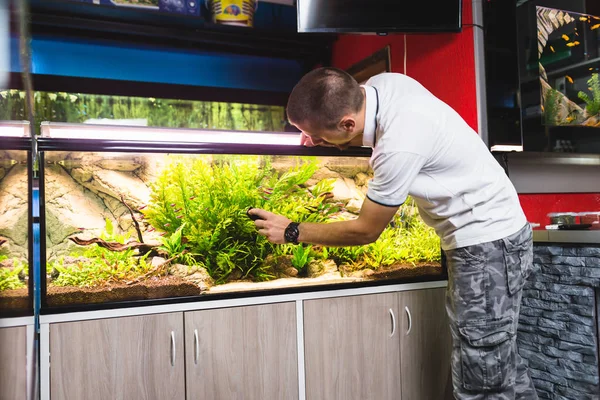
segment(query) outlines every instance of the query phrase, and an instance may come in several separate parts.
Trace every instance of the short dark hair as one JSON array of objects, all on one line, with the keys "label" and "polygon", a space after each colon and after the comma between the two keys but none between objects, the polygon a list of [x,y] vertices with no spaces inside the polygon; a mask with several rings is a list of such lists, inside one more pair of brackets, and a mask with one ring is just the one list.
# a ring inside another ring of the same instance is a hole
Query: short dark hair
[{"label": "short dark hair", "polygon": [[346,72],[336,68],[325,67],[313,70],[304,76],[293,89],[289,97],[287,107],[287,115],[289,120],[295,123],[309,122],[313,127],[328,129],[335,129],[342,117],[348,113],[360,111],[364,102],[364,98],[360,86],[354,78]]}]

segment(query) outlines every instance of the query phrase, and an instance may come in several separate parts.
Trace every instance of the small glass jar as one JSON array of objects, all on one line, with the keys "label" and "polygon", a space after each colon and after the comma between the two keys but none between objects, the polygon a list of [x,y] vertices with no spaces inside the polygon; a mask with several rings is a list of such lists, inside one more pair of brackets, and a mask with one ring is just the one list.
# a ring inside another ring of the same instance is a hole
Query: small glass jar
[{"label": "small glass jar", "polygon": [[564,225],[572,225],[577,223],[577,218],[578,214],[571,212],[562,212],[560,213],[549,213],[548,216],[550,218],[551,224]]}]

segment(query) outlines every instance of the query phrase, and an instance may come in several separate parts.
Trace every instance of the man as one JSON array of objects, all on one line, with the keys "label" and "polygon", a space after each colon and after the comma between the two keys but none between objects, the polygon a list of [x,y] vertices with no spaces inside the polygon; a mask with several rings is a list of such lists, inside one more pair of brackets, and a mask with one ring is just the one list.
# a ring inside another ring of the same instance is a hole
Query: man
[{"label": "man", "polygon": [[260,233],[274,243],[299,242],[331,246],[365,245],[377,239],[409,194],[413,197],[425,222],[436,230],[447,259],[449,282],[446,305],[453,340],[452,365],[454,394],[457,399],[538,399],[528,372],[517,351],[516,334],[523,285],[532,265],[532,232],[522,210],[514,187],[480,138],[454,110],[437,98],[416,81],[404,75],[389,73],[377,75],[361,87],[348,73],[332,68],[320,68],[305,75],[291,92],[287,109],[289,121],[301,131],[304,145],[334,146],[343,149],[357,144],[374,148],[370,163],[375,173],[359,216],[354,220],[324,224],[293,222],[282,216],[259,209],[249,211],[260,218],[255,223]]}]

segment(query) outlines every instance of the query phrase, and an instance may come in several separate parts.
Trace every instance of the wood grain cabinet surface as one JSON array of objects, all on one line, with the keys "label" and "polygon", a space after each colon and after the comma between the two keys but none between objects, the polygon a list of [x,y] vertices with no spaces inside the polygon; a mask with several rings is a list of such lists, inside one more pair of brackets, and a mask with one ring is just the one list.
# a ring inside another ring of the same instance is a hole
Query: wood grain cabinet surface
[{"label": "wood grain cabinet surface", "polygon": [[[50,324],[50,392],[52,400],[126,400],[149,399],[173,400],[196,399],[227,400],[295,400],[299,399],[298,348],[296,302],[280,303]],[[305,400],[451,400],[452,396],[450,364],[451,342],[445,307],[445,288],[307,300],[303,302]],[[8,358],[11,368],[0,369],[0,399],[26,398],[25,372],[17,377],[16,370],[25,370],[26,340],[25,328],[0,329],[0,348],[3,360]]]},{"label": "wood grain cabinet surface", "polygon": [[187,399],[241,400],[265,400],[269,399],[286,400],[298,399],[298,373],[296,311],[295,302],[254,306],[249,306],[186,312],[185,320],[187,392]]},{"label": "wood grain cabinet surface", "polygon": [[408,291],[399,293],[401,320],[401,352],[402,399],[409,400],[448,400],[453,399],[451,381],[450,359],[452,347],[451,338],[445,306],[445,288]]},{"label": "wood grain cabinet surface", "polygon": [[452,399],[450,364],[451,343],[445,308],[445,288],[408,291],[405,292],[305,301],[304,310],[306,380],[306,400],[437,400]]},{"label": "wood grain cabinet surface", "polygon": [[400,363],[400,345],[398,321],[398,298],[396,293],[388,293],[305,301],[304,308],[305,362],[306,374],[306,400],[398,400],[401,392]]},{"label": "wood grain cabinet surface", "polygon": [[8,328],[0,328],[0,400],[26,400],[27,396],[27,373],[26,369],[27,357],[27,338],[26,327],[12,327]]},{"label": "wood grain cabinet surface", "polygon": [[128,317],[52,324],[50,328],[50,363],[51,367],[50,388],[51,400],[135,400],[140,399],[185,400],[185,392],[183,326],[183,313],[164,314]]}]

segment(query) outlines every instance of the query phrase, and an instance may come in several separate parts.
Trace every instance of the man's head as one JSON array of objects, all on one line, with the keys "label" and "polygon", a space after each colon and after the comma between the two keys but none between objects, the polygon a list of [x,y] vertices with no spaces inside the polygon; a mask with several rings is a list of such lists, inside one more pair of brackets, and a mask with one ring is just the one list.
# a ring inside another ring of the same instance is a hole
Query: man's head
[{"label": "man's head", "polygon": [[312,144],[327,145],[333,145],[340,148],[346,148],[351,142],[355,144],[358,137],[363,134],[364,124],[364,111],[365,99],[363,91],[358,83],[348,74],[341,70],[333,68],[319,68],[305,75],[294,88],[288,100],[287,111],[288,118],[291,123],[311,138]]}]

